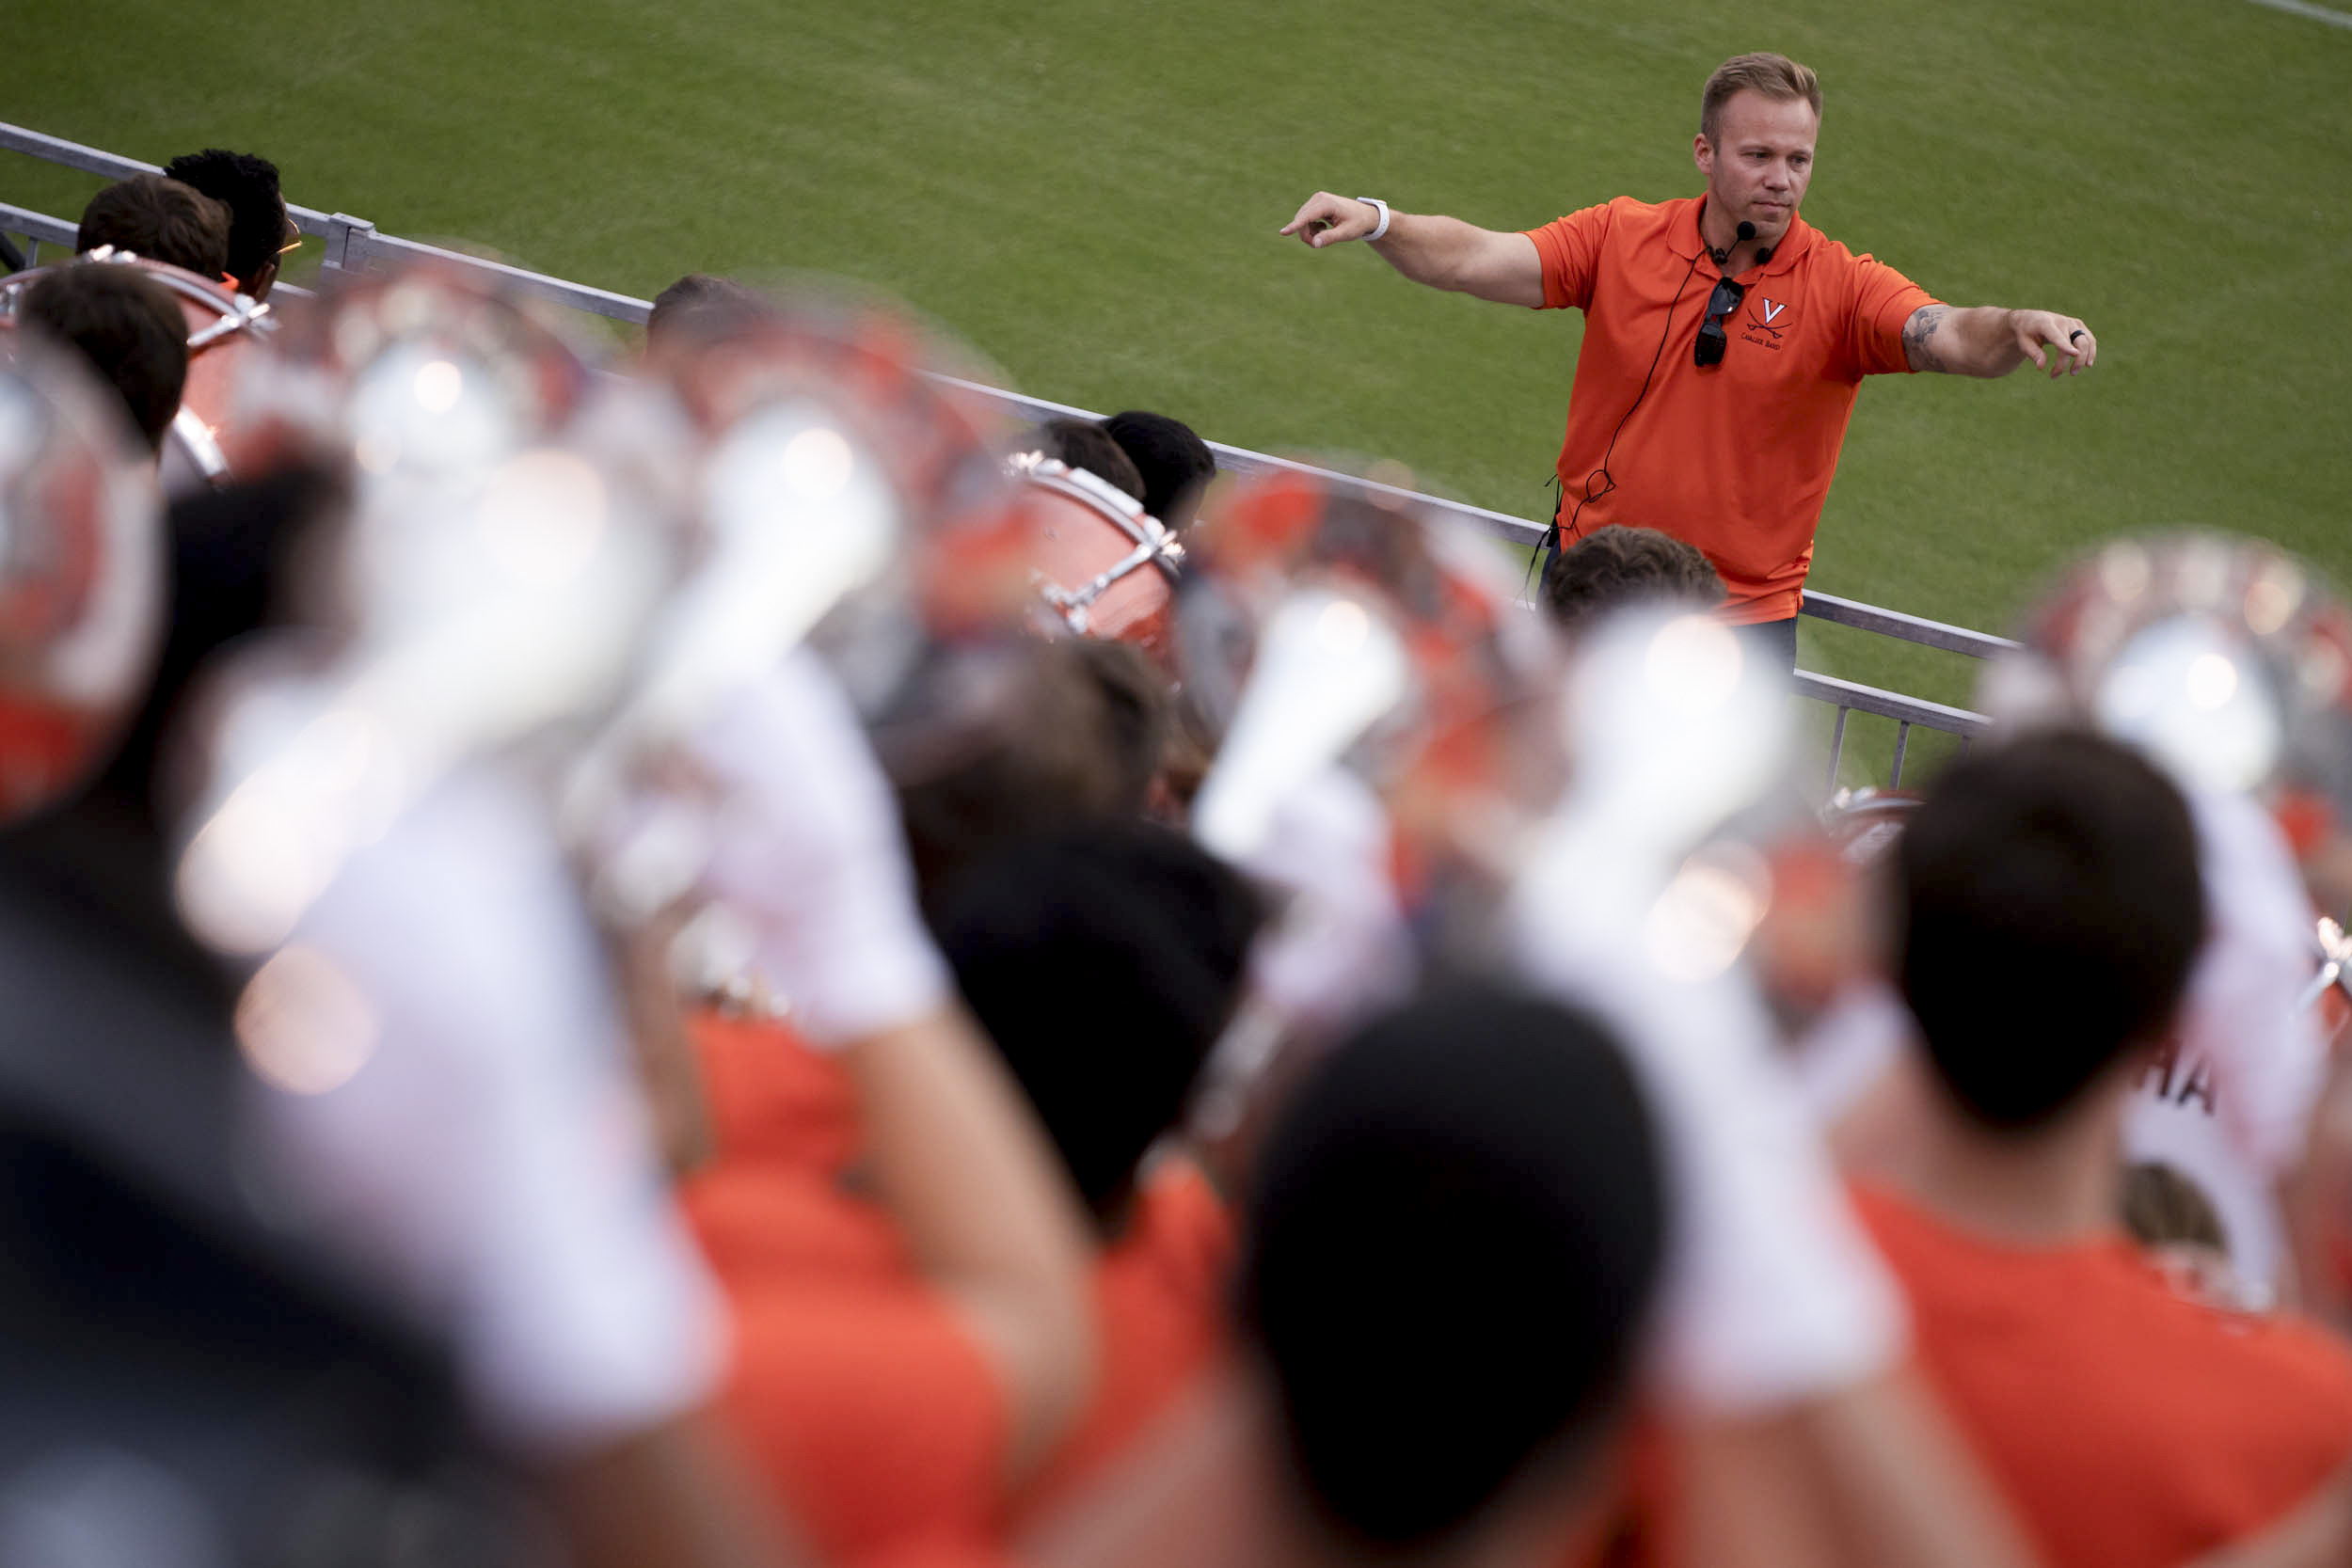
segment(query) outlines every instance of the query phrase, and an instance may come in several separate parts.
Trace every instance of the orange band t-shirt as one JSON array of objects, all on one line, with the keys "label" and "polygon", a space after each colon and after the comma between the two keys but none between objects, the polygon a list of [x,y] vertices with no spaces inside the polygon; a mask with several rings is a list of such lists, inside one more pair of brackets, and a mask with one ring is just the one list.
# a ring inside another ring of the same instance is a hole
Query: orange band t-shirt
[{"label": "orange band t-shirt", "polygon": [[1116,1460],[1223,1352],[1223,1282],[1233,1246],[1231,1219],[1204,1177],[1187,1162],[1170,1161],[1140,1184],[1125,1235],[1096,1261],[1093,1291],[1102,1338],[1097,1385],[1085,1418],[1017,1499],[1003,1491],[1010,1417],[999,1377],[956,1311],[921,1277],[890,1214],[844,1184],[859,1138],[855,1088],[838,1060],[807,1049],[787,1023],[701,1013],[689,1021],[717,1148],[714,1161],[683,1182],[681,1199],[730,1304],[736,1355],[723,1407],[733,1435],[816,1546],[841,1562],[980,1561],[1002,1543],[1008,1520],[1041,1519]]},{"label": "orange band t-shirt", "polygon": [[1016,1522],[1040,1523],[1077,1496],[1123,1454],[1225,1354],[1225,1287],[1235,1245],[1232,1220],[1203,1173],[1184,1160],[1170,1160],[1139,1186],[1125,1234],[1098,1258],[1093,1270],[1093,1292],[1099,1338],[1096,1387],[1084,1418],[1016,1502]]},{"label": "orange band t-shirt", "polygon": [[1795,217],[1767,263],[1738,276],[1746,296],[1724,322],[1728,340],[1722,364],[1705,369],[1694,364],[1695,338],[1720,275],[1701,245],[1698,198],[1651,204],[1622,198],[1527,231],[1541,258],[1546,309],[1580,308],[1587,318],[1557,471],[1563,486],[1562,545],[1612,523],[1654,528],[1693,544],[1710,559],[1729,592],[1724,615],[1738,624],[1783,620],[1797,614],[1815,533],[1862,376],[1910,370],[1900,333],[1911,315],[1934,298],[1892,267],[1852,252]]},{"label": "orange band t-shirt", "polygon": [[2122,1237],[2041,1249],[2008,1245],[1963,1232],[1920,1208],[1883,1193],[1861,1191],[1857,1209],[1912,1302],[1917,1359],[2052,1568],[2160,1568],[2185,1561],[2279,1521],[2352,1460],[2352,1352],[2316,1327],[2290,1317],[2254,1318],[2183,1300]]},{"label": "orange band t-shirt", "polygon": [[951,1547],[970,1561],[997,1543],[1010,1416],[998,1374],[960,1313],[918,1274],[889,1214],[846,1189],[842,1178],[857,1139],[855,1090],[839,1062],[805,1048],[787,1024],[699,1013],[689,1021],[717,1146],[715,1160],[682,1183],[680,1198],[729,1304],[734,1357],[721,1410],[746,1458],[828,1560],[896,1560],[914,1549]]}]

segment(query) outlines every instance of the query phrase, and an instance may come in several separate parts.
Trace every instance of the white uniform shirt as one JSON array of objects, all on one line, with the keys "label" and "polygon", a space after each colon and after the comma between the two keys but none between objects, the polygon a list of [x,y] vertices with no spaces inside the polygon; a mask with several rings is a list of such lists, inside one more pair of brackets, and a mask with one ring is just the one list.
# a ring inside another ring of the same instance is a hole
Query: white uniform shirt
[{"label": "white uniform shirt", "polygon": [[2226,1231],[2233,1270],[2245,1284],[2277,1288],[2283,1261],[2283,1228],[2273,1194],[2278,1178],[2299,1162],[2326,1065],[2326,1046],[2314,1013],[2295,1004],[2315,971],[2312,911],[2289,849],[2268,814],[2241,795],[2191,795],[2206,895],[2208,935],[2190,982],[2175,1048],[2142,1076],[2125,1113],[2125,1148],[2133,1162],[2162,1162],[2181,1171],[2212,1201]]},{"label": "white uniform shirt", "polygon": [[673,1206],[660,1172],[598,942],[538,801],[511,777],[480,766],[445,780],[378,843],[351,859],[282,951],[316,993],[319,959],[352,982],[359,1007],[295,993],[286,1019],[315,1012],[356,1040],[302,1091],[263,1090],[258,1118],[298,1216],[451,1344],[477,1412],[494,1436],[539,1456],[583,1451],[673,1418],[709,1397],[724,1357],[719,1297]]}]

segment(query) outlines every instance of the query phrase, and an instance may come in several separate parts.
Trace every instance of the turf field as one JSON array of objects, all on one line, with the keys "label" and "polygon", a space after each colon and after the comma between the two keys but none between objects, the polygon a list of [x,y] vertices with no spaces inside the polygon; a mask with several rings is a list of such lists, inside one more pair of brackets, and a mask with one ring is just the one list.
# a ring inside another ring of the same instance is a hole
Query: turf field
[{"label": "turf field", "polygon": [[[1957,303],[2036,304],[2083,316],[2102,334],[2101,366],[2079,383],[1887,377],[1865,388],[1819,540],[1815,587],[1979,627],[2005,626],[2036,578],[2087,542],[2124,529],[2192,523],[2268,534],[2352,584],[2352,31],[2235,0],[1787,0],[1765,16],[1729,0],[1157,5],[1083,0],[761,4],[755,0],[398,0],[373,8],[256,0],[229,11],[149,0],[36,1],[12,16],[0,59],[0,118],[149,160],[215,143],[274,156],[294,200],[367,216],[389,233],[469,241],[536,269],[645,295],[683,270],[843,274],[897,293],[969,339],[1026,391],[1088,407],[1159,407],[1245,447],[1401,458],[1432,488],[1524,516],[1544,511],[1580,325],[1573,313],[1539,316],[1411,288],[1362,247],[1312,255],[1273,231],[1318,186],[1518,228],[1609,196],[1695,193],[1689,150],[1699,82],[1729,53],[1776,47],[1817,67],[1829,98],[1807,218]],[[1806,666],[1964,702],[1966,664],[1807,624]],[[71,215],[96,181],[0,155],[0,198]]]}]

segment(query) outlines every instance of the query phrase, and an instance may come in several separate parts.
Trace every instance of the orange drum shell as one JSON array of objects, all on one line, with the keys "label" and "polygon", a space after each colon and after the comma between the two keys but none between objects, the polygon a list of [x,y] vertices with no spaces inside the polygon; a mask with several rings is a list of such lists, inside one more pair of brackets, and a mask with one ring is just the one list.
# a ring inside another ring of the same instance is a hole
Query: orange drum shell
[{"label": "orange drum shell", "polygon": [[[191,411],[219,436],[229,422],[237,379],[254,341],[239,331],[192,353],[181,405]],[[183,298],[178,300],[191,336],[214,325],[222,319],[222,314]]]},{"label": "orange drum shell", "polygon": [[[1066,593],[1074,593],[1134,553],[1137,543],[1117,521],[1074,497],[1039,487],[1026,498],[1032,515],[1033,564],[1044,578]],[[1165,668],[1172,663],[1172,588],[1168,577],[1156,564],[1146,562],[1113,583],[1086,607],[1087,635],[1134,643]]]}]

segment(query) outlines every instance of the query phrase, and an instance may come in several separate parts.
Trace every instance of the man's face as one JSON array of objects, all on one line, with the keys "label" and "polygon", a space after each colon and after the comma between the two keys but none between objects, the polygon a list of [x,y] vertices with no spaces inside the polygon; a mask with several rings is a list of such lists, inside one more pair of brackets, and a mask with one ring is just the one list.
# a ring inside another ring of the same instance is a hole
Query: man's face
[{"label": "man's face", "polygon": [[1708,180],[1709,204],[1736,224],[1743,219],[1754,224],[1759,239],[1770,242],[1780,238],[1799,207],[1811,177],[1819,118],[1805,100],[1776,100],[1753,90],[1740,90],[1721,106],[1717,139],[1711,144],[1703,134],[1694,140],[1694,161]]}]

